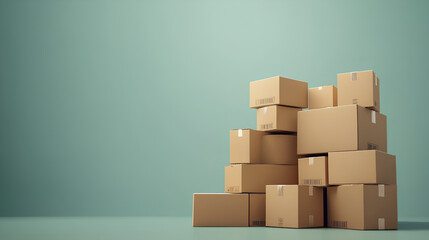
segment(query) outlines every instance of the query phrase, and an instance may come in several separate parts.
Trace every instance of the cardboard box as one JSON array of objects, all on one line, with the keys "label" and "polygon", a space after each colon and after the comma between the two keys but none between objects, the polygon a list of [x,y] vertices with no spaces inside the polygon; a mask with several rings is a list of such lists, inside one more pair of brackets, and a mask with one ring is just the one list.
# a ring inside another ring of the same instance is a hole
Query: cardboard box
[{"label": "cardboard box", "polygon": [[230,164],[245,163],[262,163],[261,152],[262,141],[262,137],[268,133],[266,132],[249,129],[239,129],[235,130],[230,130]]},{"label": "cardboard box", "polygon": [[356,105],[348,105],[329,108],[316,109],[298,112],[298,155],[320,154],[324,154],[329,152],[342,151],[365,150],[374,149],[387,152],[387,139],[386,116],[375,111]]},{"label": "cardboard box", "polygon": [[353,72],[345,73],[341,73],[337,75],[338,96],[338,106],[353,104],[357,104],[364,107],[367,107],[378,112],[380,112],[379,80],[374,71],[371,70],[367,71]]},{"label": "cardboard box", "polygon": [[249,222],[249,194],[227,194],[223,193],[213,194],[209,193],[205,194],[201,193],[194,193],[193,198],[193,227],[205,227],[216,226],[221,227],[234,226],[238,227],[243,226],[248,226]]},{"label": "cardboard box", "polygon": [[260,226],[265,226],[265,221],[266,195],[264,194],[252,193],[250,194],[249,195],[249,226],[253,227]]},{"label": "cardboard box", "polygon": [[333,152],[328,154],[329,182],[331,185],[354,184],[396,184],[396,156],[388,154],[384,152],[373,150],[363,150],[361,151]]},{"label": "cardboard box", "polygon": [[302,108],[307,108],[308,104],[308,83],[278,76],[271,78],[250,82],[250,108],[259,108],[264,106],[273,105],[281,105]]},{"label": "cardboard box", "polygon": [[367,229],[397,229],[397,194],[396,185],[364,185],[345,185],[329,187],[327,192],[328,226],[338,228],[358,229],[362,230]]},{"label": "cardboard box", "polygon": [[298,184],[297,169],[297,165],[283,165],[261,164],[237,164],[235,165],[230,165],[225,167],[225,192],[230,193],[265,193],[265,186],[272,184]]},{"label": "cardboard box", "polygon": [[290,164],[295,165],[298,163],[297,148],[297,136],[293,135],[277,134],[272,134],[268,135],[264,135],[262,138],[262,162],[266,164]]},{"label": "cardboard box", "polygon": [[309,89],[309,109],[315,109],[329,107],[333,107],[337,106],[337,89],[334,85],[331,85],[327,86],[323,86]]},{"label": "cardboard box", "polygon": [[275,106],[270,106],[257,109],[257,129],[261,131],[278,132],[297,132],[297,114],[301,109],[289,107],[274,105]]},{"label": "cardboard box", "polygon": [[299,185],[322,186],[329,186],[328,179],[328,157],[324,156],[320,156],[318,157],[300,158],[298,161],[298,171]]},{"label": "cardboard box", "polygon": [[324,206],[323,199],[323,188],[309,186],[289,185],[268,185],[266,188],[266,226],[277,227],[302,228],[313,227],[324,227],[324,217],[323,210]]}]

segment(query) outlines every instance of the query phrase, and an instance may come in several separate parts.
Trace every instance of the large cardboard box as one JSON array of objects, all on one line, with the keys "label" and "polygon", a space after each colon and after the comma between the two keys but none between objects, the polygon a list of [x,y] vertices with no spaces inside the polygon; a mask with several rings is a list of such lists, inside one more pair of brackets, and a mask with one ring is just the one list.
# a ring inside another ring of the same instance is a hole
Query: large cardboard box
[{"label": "large cardboard box", "polygon": [[268,164],[289,164],[296,165],[298,161],[297,150],[297,135],[273,134],[269,135],[264,135],[262,138],[262,159],[263,163]]},{"label": "large cardboard box", "polygon": [[337,89],[334,85],[331,85],[327,86],[323,86],[309,89],[309,109],[315,109],[329,107],[333,107],[337,106]]},{"label": "large cardboard box", "polygon": [[193,198],[193,227],[204,227],[217,226],[219,227],[234,226],[238,227],[243,226],[248,226],[249,222],[249,194],[227,194],[223,193],[213,194],[209,193],[205,194],[201,193],[194,193]]},{"label": "large cardboard box", "polygon": [[261,131],[278,132],[297,132],[297,113],[302,109],[289,107],[274,105],[257,109],[257,129]]},{"label": "large cardboard box", "polygon": [[329,182],[331,185],[354,184],[396,184],[396,156],[388,154],[384,152],[373,150],[364,150],[360,151],[334,152],[330,152],[328,156]]},{"label": "large cardboard box", "polygon": [[313,227],[324,227],[324,217],[323,210],[324,206],[323,199],[323,188],[309,186],[289,185],[268,185],[266,188],[266,226],[277,227],[302,228]]},{"label": "large cardboard box", "polygon": [[379,112],[380,110],[380,100],[379,91],[380,83],[378,78],[375,73],[372,70],[366,71],[343,73],[339,73],[337,76],[338,96],[338,106],[353,104],[357,104],[366,107],[370,108]]},{"label": "large cardboard box", "polygon": [[302,108],[307,108],[308,104],[308,83],[278,76],[271,78],[250,82],[250,108],[259,108],[264,106],[273,105],[281,105]]},{"label": "large cardboard box", "polygon": [[320,156],[318,157],[300,158],[298,161],[298,171],[299,185],[322,186],[329,186],[328,179],[328,157],[324,156]]},{"label": "large cardboard box", "polygon": [[235,130],[230,130],[230,164],[245,163],[262,163],[261,152],[262,140],[262,136],[266,135],[267,133],[263,131],[259,131],[250,129],[239,129]]},{"label": "large cardboard box", "polygon": [[265,186],[272,184],[298,184],[297,171],[297,165],[284,165],[262,164],[237,164],[235,165],[230,165],[225,167],[225,192],[230,193],[265,193]]},{"label": "large cardboard box", "polygon": [[396,185],[361,185],[345,185],[330,187],[328,187],[327,196],[328,222],[329,227],[341,228],[358,229],[362,230],[367,229],[397,229],[397,192]]},{"label": "large cardboard box", "polygon": [[346,151],[374,149],[387,152],[387,139],[386,116],[375,111],[356,105],[348,105],[329,108],[316,109],[298,112],[298,155],[321,154],[338,151]]},{"label": "large cardboard box", "polygon": [[249,226],[253,227],[260,226],[265,226],[265,215],[266,209],[265,211],[266,205],[266,195],[264,194],[253,193],[249,194]]}]

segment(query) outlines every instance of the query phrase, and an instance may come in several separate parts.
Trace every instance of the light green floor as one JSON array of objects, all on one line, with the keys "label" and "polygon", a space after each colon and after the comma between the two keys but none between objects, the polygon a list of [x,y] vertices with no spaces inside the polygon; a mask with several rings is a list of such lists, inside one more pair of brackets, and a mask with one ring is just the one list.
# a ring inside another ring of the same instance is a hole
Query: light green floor
[{"label": "light green floor", "polygon": [[267,228],[263,227],[255,228],[193,228],[191,225],[191,218],[187,217],[113,217],[106,218],[102,217],[66,217],[62,218],[52,217],[38,217],[36,218],[0,218],[0,239],[4,240],[27,239],[31,240],[68,239],[119,239],[173,239],[232,239],[236,240],[247,239],[256,239],[260,240],[267,239],[339,239],[343,240],[366,239],[429,239],[429,221],[414,220],[400,221],[399,226],[399,230],[381,231],[366,231],[335,229],[299,229]]}]

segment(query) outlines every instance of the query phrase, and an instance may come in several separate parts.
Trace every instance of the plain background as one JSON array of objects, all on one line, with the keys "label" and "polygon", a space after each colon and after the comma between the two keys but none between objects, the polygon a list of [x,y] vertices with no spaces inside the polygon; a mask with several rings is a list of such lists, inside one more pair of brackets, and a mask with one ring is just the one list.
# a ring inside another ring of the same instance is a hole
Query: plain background
[{"label": "plain background", "polygon": [[429,53],[429,1],[308,1],[237,1],[233,0],[215,1],[118,1],[91,0],[87,1],[14,1],[0,1],[0,216],[191,216],[192,192],[224,192],[224,167],[229,161],[229,128],[256,128],[256,111],[248,108],[248,82],[278,75],[308,81],[310,87],[336,84],[336,73],[373,69],[380,78],[381,94],[381,112],[388,116],[388,152],[397,155],[399,217],[429,217],[428,198],[428,118],[427,105]]}]

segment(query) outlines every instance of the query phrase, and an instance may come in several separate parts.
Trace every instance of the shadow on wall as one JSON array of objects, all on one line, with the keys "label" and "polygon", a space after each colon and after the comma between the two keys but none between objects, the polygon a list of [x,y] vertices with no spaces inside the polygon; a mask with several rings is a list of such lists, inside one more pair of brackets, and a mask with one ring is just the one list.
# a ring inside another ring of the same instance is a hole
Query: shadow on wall
[{"label": "shadow on wall", "polygon": [[410,222],[406,221],[408,222],[398,222],[398,229],[401,230],[414,230],[412,231],[419,230],[429,230],[429,222]]}]

